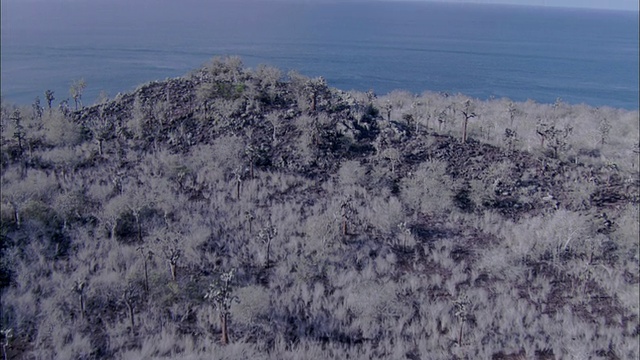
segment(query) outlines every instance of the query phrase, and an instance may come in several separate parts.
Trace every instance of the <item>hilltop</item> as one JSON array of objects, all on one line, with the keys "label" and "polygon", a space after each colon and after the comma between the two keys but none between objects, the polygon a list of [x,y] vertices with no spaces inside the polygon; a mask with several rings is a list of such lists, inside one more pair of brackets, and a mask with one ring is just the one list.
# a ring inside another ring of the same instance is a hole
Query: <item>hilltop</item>
[{"label": "hilltop", "polygon": [[87,107],[54,106],[22,108],[2,102],[2,315],[7,358],[130,359],[272,358],[547,359],[583,356],[611,359],[639,356],[638,204],[640,200],[638,111],[571,105],[558,100],[555,104],[519,103],[503,99],[481,101],[459,94],[394,92],[384,95],[344,91],[330,87],[322,77],[311,78],[265,66],[246,70],[238,57],[219,58],[183,77],[143,84],[134,91]]}]

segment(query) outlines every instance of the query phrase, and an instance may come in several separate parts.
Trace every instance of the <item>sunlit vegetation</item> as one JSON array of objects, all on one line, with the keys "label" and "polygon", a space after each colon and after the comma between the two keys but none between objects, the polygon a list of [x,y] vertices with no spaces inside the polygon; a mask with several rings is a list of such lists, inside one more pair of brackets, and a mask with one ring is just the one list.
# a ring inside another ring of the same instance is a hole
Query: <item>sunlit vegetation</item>
[{"label": "sunlit vegetation", "polygon": [[80,99],[84,81],[72,83],[73,109],[63,100],[57,107],[53,90],[43,91],[45,105],[19,106],[2,102],[1,315],[3,354],[7,359],[373,359],[565,359],[576,358],[631,359],[639,357],[639,136],[638,112],[563,103],[543,104],[497,99],[482,101],[457,94],[392,92],[386,95],[342,91],[329,87],[325,81],[264,66],[247,70],[238,58],[217,58],[185,77],[142,85],[136,91],[86,107]]}]

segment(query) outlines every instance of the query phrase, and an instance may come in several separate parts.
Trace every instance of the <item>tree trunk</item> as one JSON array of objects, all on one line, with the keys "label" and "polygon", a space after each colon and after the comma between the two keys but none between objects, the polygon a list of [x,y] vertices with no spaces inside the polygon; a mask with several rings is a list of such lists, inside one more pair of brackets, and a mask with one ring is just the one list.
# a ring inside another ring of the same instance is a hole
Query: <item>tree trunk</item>
[{"label": "tree trunk", "polygon": [[311,109],[312,111],[316,111],[317,95],[316,93],[313,93],[311,99],[312,97],[311,105]]},{"label": "tree trunk", "polygon": [[83,294],[80,294],[79,297],[80,303],[81,317],[84,321],[85,317],[85,309],[84,298]]},{"label": "tree trunk", "polygon": [[135,214],[134,213],[135,220],[136,218],[137,232],[137,237],[138,243],[142,243],[142,229],[140,220],[140,216],[139,212]]},{"label": "tree trunk", "polygon": [[146,293],[148,294],[149,290],[149,286],[148,271],[147,262],[145,257],[143,264],[144,266],[144,273],[145,279],[144,288]]},{"label": "tree trunk", "polygon": [[276,143],[277,141],[277,135],[276,133],[277,129],[275,121],[276,121],[275,119],[273,123],[272,121],[273,131],[273,142]]},{"label": "tree trunk", "polygon": [[266,258],[265,264],[265,268],[269,268],[270,260],[270,251],[271,239],[269,238],[266,245],[267,245]]},{"label": "tree trunk", "polygon": [[174,262],[170,262],[170,266],[171,276],[173,281],[176,281],[177,275],[177,264]]},{"label": "tree trunk", "polygon": [[467,139],[467,133],[468,119],[466,116],[463,123],[463,143],[466,143]]},{"label": "tree trunk", "polygon": [[14,215],[14,219],[16,223],[17,228],[20,228],[21,226],[21,219],[19,210],[17,205],[15,204],[11,204],[13,205]]},{"label": "tree trunk", "polygon": [[223,345],[227,345],[229,341],[228,335],[227,320],[227,315],[225,314],[220,314],[221,328],[222,332],[221,337],[221,341]]},{"label": "tree trunk", "polygon": [[126,305],[128,309],[131,329],[132,333],[134,330],[135,325],[134,318],[134,310],[133,305],[130,301],[126,301]]}]

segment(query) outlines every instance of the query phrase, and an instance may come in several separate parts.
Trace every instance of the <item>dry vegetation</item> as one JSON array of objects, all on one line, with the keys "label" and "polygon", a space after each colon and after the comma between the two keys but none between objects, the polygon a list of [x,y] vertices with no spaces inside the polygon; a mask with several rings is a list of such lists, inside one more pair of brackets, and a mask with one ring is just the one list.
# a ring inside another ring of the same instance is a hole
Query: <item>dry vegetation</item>
[{"label": "dry vegetation", "polygon": [[631,359],[639,357],[638,111],[564,104],[515,103],[505,99],[482,101],[458,95],[427,93],[418,96],[399,91],[383,96],[332,89],[320,78],[313,79],[267,67],[247,70],[237,58],[217,59],[186,77],[147,84],[130,93],[75,111],[65,104],[40,106],[20,107],[2,102],[1,318],[3,351],[7,359],[372,359]]}]

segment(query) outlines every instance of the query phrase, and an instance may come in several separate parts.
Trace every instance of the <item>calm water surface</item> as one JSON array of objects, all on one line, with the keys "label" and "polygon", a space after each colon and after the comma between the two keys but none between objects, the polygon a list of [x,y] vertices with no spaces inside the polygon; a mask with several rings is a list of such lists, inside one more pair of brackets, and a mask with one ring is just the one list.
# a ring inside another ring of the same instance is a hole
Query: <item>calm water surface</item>
[{"label": "calm water surface", "polygon": [[305,4],[274,2],[141,1],[134,3],[97,1],[36,4],[2,3],[1,89],[4,99],[20,103],[30,103],[47,89],[54,89],[57,100],[67,99],[70,82],[80,78],[86,79],[85,103],[94,101],[102,90],[111,96],[134,89],[139,83],[183,75],[217,55],[233,54],[241,56],[247,66],[253,67],[261,63],[273,65],[285,70],[293,69],[310,76],[324,75],[330,85],[346,90],[374,90],[380,94],[400,88],[417,93],[427,90],[466,94],[477,98],[506,97],[520,101],[531,99],[541,102],[553,102],[559,97],[568,102],[638,109],[638,13],[631,12],[462,4],[369,2],[365,3]]}]

